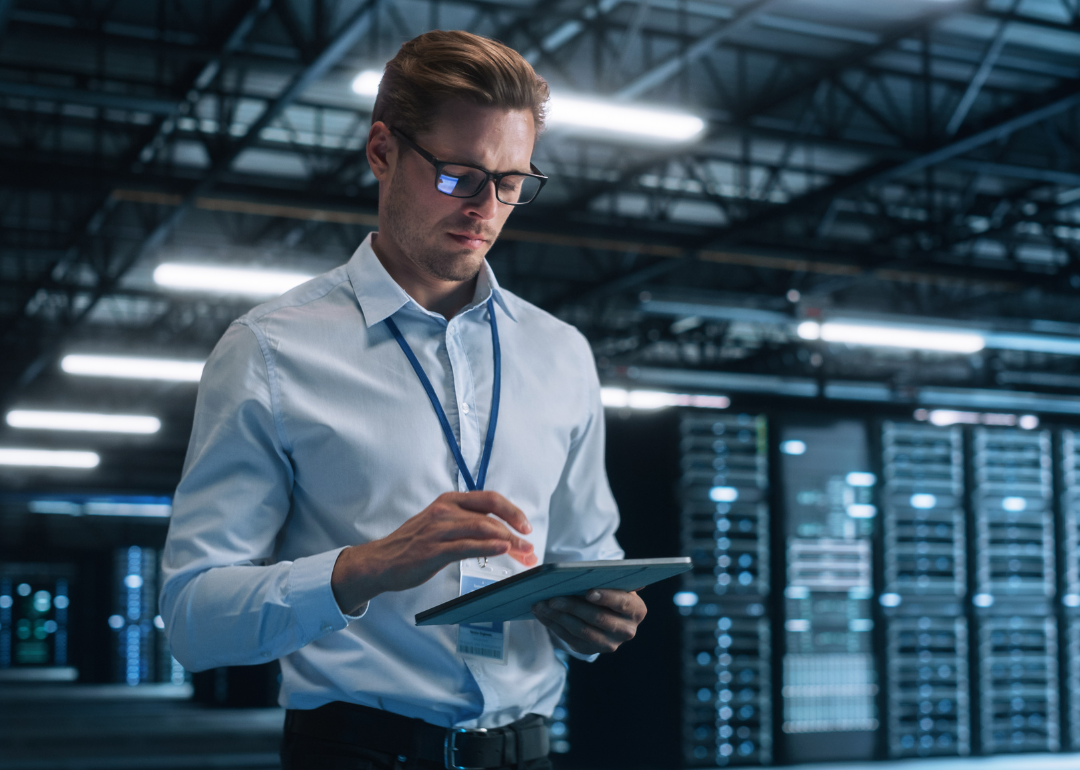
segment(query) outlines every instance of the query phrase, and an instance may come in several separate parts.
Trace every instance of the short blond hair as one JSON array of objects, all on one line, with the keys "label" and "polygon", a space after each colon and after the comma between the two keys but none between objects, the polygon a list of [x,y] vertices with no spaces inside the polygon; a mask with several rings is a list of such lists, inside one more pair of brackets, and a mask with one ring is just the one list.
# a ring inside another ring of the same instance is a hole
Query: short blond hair
[{"label": "short blond hair", "polygon": [[479,105],[532,112],[537,135],[543,130],[549,88],[546,82],[518,52],[499,42],[463,31],[436,31],[425,33],[403,44],[396,56],[386,64],[372,116],[373,123],[379,121],[415,137],[430,130],[440,108],[447,102],[460,99]]}]

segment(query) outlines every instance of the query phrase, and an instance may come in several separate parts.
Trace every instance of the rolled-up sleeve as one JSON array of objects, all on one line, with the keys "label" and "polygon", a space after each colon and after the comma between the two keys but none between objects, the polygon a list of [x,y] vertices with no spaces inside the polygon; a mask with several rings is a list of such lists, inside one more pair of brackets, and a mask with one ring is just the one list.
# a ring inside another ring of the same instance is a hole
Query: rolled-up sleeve
[{"label": "rolled-up sleeve", "polygon": [[345,627],[352,618],[340,612],[329,580],[341,548],[290,561],[272,563],[277,537],[290,511],[293,472],[275,398],[271,349],[258,330],[238,321],[230,327],[208,360],[200,384],[194,423],[182,478],[175,495],[172,518],[163,556],[163,580],[159,606],[174,657],[189,670],[197,671],[218,666],[255,664],[286,655],[325,635]]}]

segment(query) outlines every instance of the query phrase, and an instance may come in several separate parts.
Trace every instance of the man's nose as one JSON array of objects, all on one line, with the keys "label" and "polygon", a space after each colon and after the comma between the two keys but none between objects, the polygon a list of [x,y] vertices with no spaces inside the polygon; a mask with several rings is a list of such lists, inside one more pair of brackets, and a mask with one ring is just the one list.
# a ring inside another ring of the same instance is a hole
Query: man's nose
[{"label": "man's nose", "polygon": [[495,217],[499,204],[495,191],[495,182],[490,180],[477,195],[471,198],[465,199],[467,203],[466,212],[475,216],[481,219],[488,220]]}]

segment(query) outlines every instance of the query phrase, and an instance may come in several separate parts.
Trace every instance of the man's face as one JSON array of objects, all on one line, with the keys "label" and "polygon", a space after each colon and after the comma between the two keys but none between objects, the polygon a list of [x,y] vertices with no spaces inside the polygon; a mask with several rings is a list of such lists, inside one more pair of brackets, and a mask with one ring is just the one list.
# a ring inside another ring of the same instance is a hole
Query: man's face
[{"label": "man's face", "polygon": [[[491,182],[474,198],[453,198],[436,190],[434,166],[396,139],[396,163],[383,189],[380,204],[380,245],[389,246],[384,239],[389,236],[394,249],[427,276],[444,281],[467,281],[477,276],[484,258],[499,234],[513,207],[498,201]],[[410,138],[438,159],[479,166],[492,172],[521,171],[528,173],[535,136],[533,117],[528,111],[510,111],[453,101],[440,111],[431,130]]]}]

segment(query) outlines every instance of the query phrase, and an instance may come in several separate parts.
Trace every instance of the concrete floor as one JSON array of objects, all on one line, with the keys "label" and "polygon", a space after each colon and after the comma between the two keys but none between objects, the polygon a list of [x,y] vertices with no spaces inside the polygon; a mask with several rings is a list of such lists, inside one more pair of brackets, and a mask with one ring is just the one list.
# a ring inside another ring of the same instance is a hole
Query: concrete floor
[{"label": "concrete floor", "polygon": [[185,770],[210,767],[219,770],[276,770],[284,711],[280,709],[208,709],[189,702],[191,688],[166,685],[129,688],[124,685],[40,685],[0,686],[0,770]]}]

